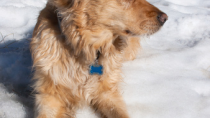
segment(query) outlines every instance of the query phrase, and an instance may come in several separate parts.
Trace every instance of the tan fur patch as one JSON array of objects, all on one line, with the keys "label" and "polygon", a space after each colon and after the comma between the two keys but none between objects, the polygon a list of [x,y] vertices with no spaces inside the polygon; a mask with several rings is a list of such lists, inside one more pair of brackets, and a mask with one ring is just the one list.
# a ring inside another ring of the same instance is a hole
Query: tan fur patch
[{"label": "tan fur patch", "polygon": [[[40,13],[33,35],[31,43],[31,49],[33,61],[33,66],[35,70],[33,79],[35,80],[34,89],[37,94],[35,95],[36,101],[36,118],[74,118],[76,110],[86,104],[92,106],[96,111],[100,112],[103,118],[129,118],[124,101],[123,101],[119,91],[119,84],[122,80],[121,73],[121,68],[123,61],[135,59],[138,49],[140,46],[139,39],[133,36],[145,35],[149,35],[157,31],[162,26],[157,19],[157,16],[162,12],[144,0],[49,0],[45,8]],[[89,66],[95,63],[98,50],[101,54],[97,62],[104,67],[103,75],[90,75],[89,70]],[[60,26],[57,19],[57,18],[58,12],[62,19]]]}]

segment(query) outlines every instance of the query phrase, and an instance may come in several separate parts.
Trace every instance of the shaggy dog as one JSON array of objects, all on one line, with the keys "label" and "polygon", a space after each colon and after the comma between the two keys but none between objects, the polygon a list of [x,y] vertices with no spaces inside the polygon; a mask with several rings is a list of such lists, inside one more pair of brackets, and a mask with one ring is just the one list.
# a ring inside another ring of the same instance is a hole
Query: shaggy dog
[{"label": "shaggy dog", "polygon": [[134,59],[138,48],[140,46],[139,39],[134,36],[145,35],[150,35],[159,30],[167,19],[167,15],[162,12],[158,9],[144,0],[48,0],[46,7],[41,11],[35,28],[33,33],[33,37],[31,43],[31,49],[33,61],[33,65],[35,70],[33,79],[35,80],[34,89],[37,94],[35,95],[36,109],[36,118],[74,118],[77,109],[85,105],[89,105],[98,112],[100,113],[102,118],[129,118],[125,105],[118,88],[119,84],[122,80],[121,71],[122,62],[126,60],[130,60]]}]

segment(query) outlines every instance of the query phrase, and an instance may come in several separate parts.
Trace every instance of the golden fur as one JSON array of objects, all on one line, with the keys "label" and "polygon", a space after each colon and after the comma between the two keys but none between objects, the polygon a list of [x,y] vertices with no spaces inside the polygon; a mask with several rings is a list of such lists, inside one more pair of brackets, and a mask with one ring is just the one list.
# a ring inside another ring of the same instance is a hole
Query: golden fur
[{"label": "golden fur", "polygon": [[[31,43],[31,49],[33,60],[33,64],[35,71],[33,79],[35,80],[34,89],[37,94],[35,95],[36,109],[36,118],[74,118],[77,109],[87,104],[94,108],[104,118],[129,118],[126,108],[126,106],[121,97],[118,86],[122,80],[121,71],[122,62],[126,60],[130,60],[134,59],[138,49],[140,47],[139,40],[136,36],[141,35],[149,35],[157,31],[161,26],[157,19],[157,15],[162,12],[155,7],[144,0],[49,0],[45,8],[40,13],[33,35]],[[94,64],[98,50],[100,53],[99,64],[103,65],[103,75],[89,75],[89,66]],[[57,18],[58,13],[62,19],[60,27]]]}]

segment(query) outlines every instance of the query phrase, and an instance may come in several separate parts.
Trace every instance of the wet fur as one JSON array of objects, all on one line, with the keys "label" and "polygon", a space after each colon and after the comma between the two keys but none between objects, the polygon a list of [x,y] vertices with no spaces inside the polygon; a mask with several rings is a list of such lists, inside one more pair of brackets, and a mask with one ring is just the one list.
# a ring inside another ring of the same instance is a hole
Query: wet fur
[{"label": "wet fur", "polygon": [[[122,80],[121,72],[121,68],[123,61],[135,59],[138,49],[140,46],[138,38],[133,36],[151,34],[157,31],[160,27],[159,23],[156,20],[156,15],[161,11],[143,0],[49,0],[45,8],[40,13],[33,35],[31,43],[31,49],[33,60],[33,64],[35,71],[33,79],[35,80],[34,89],[37,94],[35,95],[36,107],[36,118],[74,118],[77,110],[78,109],[85,105],[89,105],[98,112],[100,113],[103,118],[129,118],[126,108],[126,106],[120,94],[119,84]],[[99,60],[99,64],[103,65],[104,69],[103,75],[89,75],[89,66],[93,64],[96,58],[96,53],[98,50],[101,54]],[[61,26],[60,27],[57,18],[58,13],[62,18]],[[141,14],[137,15],[139,11]]]}]

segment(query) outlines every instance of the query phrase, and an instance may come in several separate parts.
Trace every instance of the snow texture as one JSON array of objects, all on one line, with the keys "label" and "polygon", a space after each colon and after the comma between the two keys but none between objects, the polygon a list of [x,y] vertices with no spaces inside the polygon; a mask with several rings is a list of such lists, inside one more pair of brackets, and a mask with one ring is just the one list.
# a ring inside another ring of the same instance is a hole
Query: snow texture
[{"label": "snow texture", "polygon": [[[147,0],[169,15],[169,19],[159,32],[149,37],[141,37],[141,48],[136,60],[124,63],[123,68],[123,73],[124,81],[122,84],[122,94],[127,106],[127,108],[131,118],[210,118],[210,33],[210,0]],[[0,118],[32,118],[33,114],[33,97],[30,96],[30,81],[32,72],[31,68],[32,64],[29,48],[30,39],[40,10],[45,6],[47,0],[1,0],[0,3]],[[77,116],[79,118],[98,118],[100,117],[89,108],[85,108],[78,111]]]}]

